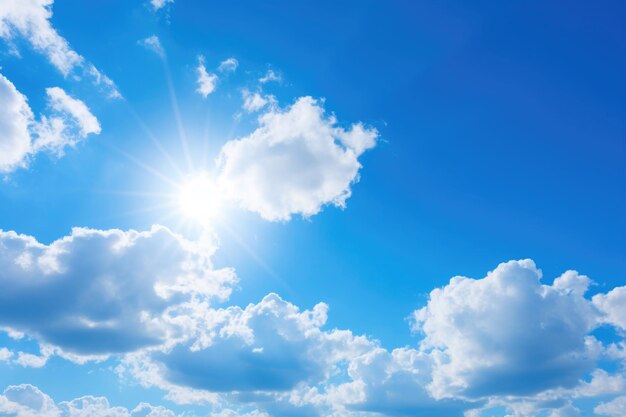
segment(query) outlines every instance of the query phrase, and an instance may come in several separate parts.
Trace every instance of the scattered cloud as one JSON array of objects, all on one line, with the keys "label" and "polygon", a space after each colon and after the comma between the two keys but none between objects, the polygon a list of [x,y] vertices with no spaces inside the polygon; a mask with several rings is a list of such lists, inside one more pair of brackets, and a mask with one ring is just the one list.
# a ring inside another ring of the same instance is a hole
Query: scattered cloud
[{"label": "scattered cloud", "polygon": [[218,79],[217,75],[213,73],[208,73],[206,69],[203,56],[199,56],[199,61],[198,65],[196,69],[198,77],[197,80],[198,86],[196,91],[200,94],[205,98],[209,95],[215,91]]},{"label": "scattered cloud", "polygon": [[17,50],[13,42],[17,37],[26,39],[34,49],[47,57],[51,64],[55,67],[66,77],[76,69],[81,69],[83,73],[91,78],[94,84],[100,87],[110,98],[122,98],[114,82],[96,69],[94,65],[87,62],[82,56],[72,49],[68,41],[58,34],[50,22],[52,15],[52,5],[54,0],[4,0],[0,6],[0,37],[9,43],[12,49]]},{"label": "scattered cloud", "polygon": [[221,72],[234,72],[238,67],[239,63],[237,59],[231,57],[223,61],[219,64],[218,69]]},{"label": "scattered cloud", "polygon": [[264,219],[272,221],[289,220],[294,213],[308,217],[317,214],[324,205],[332,204],[343,208],[351,192],[350,186],[358,180],[358,175],[361,165],[358,160],[361,153],[375,145],[378,134],[375,129],[366,129],[359,123],[346,130],[338,126],[334,116],[325,116],[321,103],[310,97],[302,97],[286,109],[271,108],[259,118],[259,127],[248,136],[227,142],[222,148],[219,164],[220,173],[218,179],[227,197],[239,203],[243,208],[260,214]]},{"label": "scattered cloud", "polygon": [[29,157],[41,151],[49,151],[60,155],[67,146],[74,146],[77,142],[91,134],[99,134],[101,130],[99,122],[82,101],[71,97],[59,87],[53,87],[46,90],[48,100],[49,114],[41,116],[38,122],[28,104],[26,97],[17,90],[12,82],[0,73],[0,103],[5,110],[0,115],[0,172],[7,173],[27,165]]},{"label": "scattered cloud", "polygon": [[153,52],[160,56],[161,58],[165,58],[165,51],[161,44],[160,40],[157,35],[152,35],[138,42],[140,45]]},{"label": "scattered cloud", "polygon": [[156,407],[146,403],[140,403],[134,410],[129,410],[123,407],[112,407],[106,397],[84,396],[73,400],[57,403],[49,396],[33,385],[24,384],[8,386],[0,397],[0,415],[14,417],[176,417],[175,413],[161,406]]},{"label": "scattered cloud", "polygon": [[4,347],[5,348],[0,348],[0,362],[6,362],[10,360],[14,355],[14,353],[8,349]]},{"label": "scattered cloud", "polygon": [[258,92],[251,92],[246,89],[242,90],[243,105],[243,109],[250,113],[258,111],[262,109],[267,105],[275,106],[277,102],[276,98],[272,95],[262,95]]},{"label": "scattered cloud", "polygon": [[626,396],[620,396],[606,403],[603,403],[594,408],[594,413],[601,415],[605,415],[613,417],[622,417],[626,415]]},{"label": "scattered cloud", "polygon": [[155,11],[159,10],[170,4],[174,4],[174,0],[150,0],[150,3],[153,8],[154,12]]},{"label": "scattered cloud", "polygon": [[281,75],[270,69],[266,73],[263,77],[259,78],[259,82],[262,84],[266,84],[266,83],[274,81],[275,82],[279,82],[283,81]]}]

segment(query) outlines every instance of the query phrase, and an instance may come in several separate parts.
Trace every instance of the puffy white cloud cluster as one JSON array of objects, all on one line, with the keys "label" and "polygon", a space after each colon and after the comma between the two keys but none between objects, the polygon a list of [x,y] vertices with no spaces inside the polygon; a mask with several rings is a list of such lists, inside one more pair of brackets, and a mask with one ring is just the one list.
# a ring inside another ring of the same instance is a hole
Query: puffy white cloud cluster
[{"label": "puffy white cloud cluster", "polygon": [[[260,214],[264,219],[273,221],[288,220],[296,213],[307,217],[317,214],[324,205],[344,206],[351,193],[351,185],[358,180],[361,165],[358,159],[364,151],[374,146],[379,133],[358,123],[347,129],[338,126],[335,116],[326,116],[320,102],[310,97],[301,97],[292,105],[285,109],[273,107],[259,117],[259,127],[248,136],[227,142],[222,148],[219,163],[219,183],[228,199],[235,201],[243,208]],[[262,103],[253,97],[249,103],[251,108],[258,107]]]},{"label": "puffy white cloud cluster", "polygon": [[0,286],[4,289],[0,294],[0,327],[26,334],[69,355],[88,356],[134,351],[142,347],[160,344],[177,337],[177,327],[165,317],[171,307],[190,300],[227,299],[237,278],[230,269],[214,270],[209,260],[214,248],[185,240],[160,226],[146,232],[111,230],[104,231],[79,228],[74,229],[71,234],[48,245],[41,244],[31,237],[9,232],[0,232]]},{"label": "puffy white cloud cluster", "polygon": [[[187,311],[188,327],[183,333],[189,335],[188,339],[172,347],[152,349],[128,357],[123,368],[148,386],[154,385],[167,389],[175,387],[173,399],[183,402],[189,400],[176,394],[184,387],[216,393],[286,392],[300,385],[318,384],[338,372],[337,364],[348,360],[370,349],[374,343],[363,337],[356,337],[351,332],[338,330],[326,331],[321,330],[327,319],[327,305],[318,303],[312,310],[301,311],[294,305],[285,301],[275,294],[270,294],[257,304],[250,304],[246,308],[232,307],[221,309],[211,309],[203,305],[187,305],[182,308]],[[181,314],[184,310],[180,310],[171,314]]]},{"label": "puffy white cloud cluster", "polygon": [[0,397],[0,416],[13,417],[176,417],[175,413],[161,406],[156,407],[146,403],[140,403],[134,410],[129,410],[123,407],[112,407],[106,397],[83,396],[68,402],[55,403],[51,398],[36,387],[28,384],[8,386]]},{"label": "puffy white cloud cluster", "polygon": [[6,173],[27,165],[29,157],[42,151],[48,151],[61,154],[66,146],[73,146],[80,140],[91,134],[98,134],[102,131],[99,122],[82,101],[71,97],[62,89],[58,87],[53,87],[46,90],[48,100],[49,114],[40,116],[40,120],[36,120],[25,96],[17,90],[12,82],[0,73],[0,104],[3,110],[0,114],[0,173]]},{"label": "puffy white cloud cluster", "polygon": [[[119,375],[165,391],[168,399],[181,403],[207,403],[215,416],[313,416],[356,417],[365,415],[404,416],[487,416],[500,409],[512,416],[575,416],[579,411],[575,401],[597,397],[608,399],[595,410],[610,416],[620,415],[626,383],[621,371],[599,369],[600,359],[621,363],[620,348],[614,345],[612,353],[592,336],[593,330],[607,323],[618,323],[613,301],[621,292],[620,288],[586,299],[591,279],[570,270],[549,284],[541,283],[541,273],[531,260],[505,262],[481,279],[454,277],[447,286],[431,291],[425,306],[414,313],[414,328],[424,335],[416,346],[386,350],[376,340],[344,330],[325,329],[329,308],[324,302],[304,311],[273,293],[245,307],[214,307],[212,300],[226,300],[237,280],[232,270],[214,270],[209,259],[215,248],[188,241],[160,226],[146,232],[76,229],[68,236],[45,246],[32,238],[11,232],[0,232],[0,327],[39,340],[41,356],[0,349],[1,360],[33,366],[43,365],[49,356],[57,354],[78,362],[114,354],[120,359]],[[57,404],[31,386],[10,387],[0,399],[0,415],[99,416],[170,416],[167,411],[141,406],[132,411],[110,406],[105,399],[90,397]]]},{"label": "puffy white cloud cluster", "polygon": [[121,98],[119,91],[112,80],[98,70],[94,65],[87,62],[82,56],[72,49],[68,41],[58,34],[50,22],[52,15],[52,5],[55,0],[3,0],[0,4],[0,37],[10,43],[14,53],[18,53],[14,42],[15,38],[19,37],[27,40],[35,50],[45,55],[51,63],[65,76],[80,68],[83,75],[91,78],[92,82],[105,92],[110,98]]},{"label": "puffy white cloud cluster", "polygon": [[460,396],[481,397],[496,395],[531,395],[555,387],[574,387],[584,375],[593,370],[600,351],[599,342],[588,333],[598,324],[599,314],[590,301],[583,297],[590,280],[571,271],[556,279],[553,285],[540,284],[541,273],[530,260],[503,263],[484,278],[478,280],[462,277],[454,277],[447,286],[433,291],[426,306],[415,312],[416,326],[425,336],[420,347],[430,351],[435,361],[432,381],[428,387],[436,398]]}]

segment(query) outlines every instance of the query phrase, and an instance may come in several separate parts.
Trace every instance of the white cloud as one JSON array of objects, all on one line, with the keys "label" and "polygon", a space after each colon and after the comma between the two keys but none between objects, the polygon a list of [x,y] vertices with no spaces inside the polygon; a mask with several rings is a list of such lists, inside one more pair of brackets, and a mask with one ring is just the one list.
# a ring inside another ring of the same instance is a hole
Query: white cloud
[{"label": "white cloud", "polygon": [[40,121],[36,121],[25,96],[19,92],[7,78],[0,74],[0,103],[5,111],[0,114],[0,172],[8,173],[16,169],[27,165],[29,157],[41,151],[50,151],[61,155],[65,147],[74,145],[81,139],[90,134],[99,134],[101,130],[97,119],[83,102],[68,95],[65,91],[58,87],[46,89],[51,114],[41,116]]},{"label": "white cloud", "polygon": [[264,96],[257,92],[253,93],[246,89],[242,90],[243,106],[244,110],[250,113],[259,111],[267,105],[275,106],[277,102],[275,97],[272,95],[266,95]]},{"label": "white cloud", "polygon": [[259,78],[259,83],[264,84],[273,81],[278,82],[282,81],[282,78],[279,74],[272,70],[268,70],[266,74],[263,77]]},{"label": "white cloud", "polygon": [[318,101],[310,97],[301,97],[291,106],[284,110],[273,108],[259,117],[260,127],[244,138],[227,142],[222,148],[219,163],[220,174],[218,180],[227,197],[237,202],[244,208],[258,213],[267,220],[288,220],[294,214],[301,214],[306,217],[317,214],[324,205],[332,204],[343,208],[351,193],[351,185],[358,180],[358,174],[361,167],[358,158],[362,152],[374,146],[378,135],[375,129],[365,129],[359,123],[347,130],[337,126],[335,116],[324,116],[324,110]]},{"label": "white cloud", "polygon": [[607,415],[613,417],[622,417],[626,416],[626,396],[622,396],[614,399],[606,403],[603,403],[594,408],[594,413],[601,415]]},{"label": "white cloud", "polygon": [[45,55],[48,59],[65,77],[77,68],[83,68],[84,73],[90,76],[95,84],[100,86],[111,98],[122,98],[112,80],[111,80],[95,68],[92,64],[86,63],[84,58],[72,49],[67,40],[60,36],[50,23],[53,0],[4,0],[0,5],[0,37],[11,44],[17,36],[27,40],[35,50]]},{"label": "white cloud", "polygon": [[465,411],[474,406],[472,404],[456,400],[436,400],[428,393],[427,386],[431,378],[432,360],[428,355],[415,349],[405,348],[396,349],[390,352],[381,348],[376,348],[354,358],[349,363],[348,374],[352,381],[330,387],[327,394],[332,406],[341,410],[360,412],[372,412],[396,416],[429,415],[463,416]]},{"label": "white cloud", "polygon": [[621,287],[617,287],[613,289],[606,294],[598,294],[593,297],[593,302],[604,314],[603,321],[614,326],[626,332],[626,286]]},{"label": "white cloud", "polygon": [[[125,370],[136,377],[146,386],[157,386],[167,390],[189,388],[210,393],[247,392],[282,392],[290,390],[303,383],[317,383],[326,379],[337,369],[335,365],[371,348],[373,343],[362,337],[354,337],[351,332],[335,330],[327,332],[320,329],[327,321],[327,305],[318,303],[312,310],[301,311],[294,305],[285,301],[275,294],[270,294],[257,304],[251,304],[244,308],[208,309],[202,305],[187,305],[178,311],[172,311],[170,315],[181,317],[182,312],[186,313],[189,326],[183,333],[190,336],[187,340],[166,350],[158,349],[129,356],[124,365]],[[170,399],[187,402],[175,393]]]},{"label": "white cloud", "polygon": [[33,123],[33,114],[28,104],[25,96],[19,92],[11,82],[0,73],[0,104],[3,110],[0,113],[0,172],[9,172],[19,167],[25,166],[27,156],[31,151],[31,137],[29,129]]},{"label": "white cloud", "polygon": [[90,134],[98,134],[102,131],[100,125],[96,117],[91,113],[89,109],[82,101],[70,97],[65,91],[58,87],[46,88],[46,92],[49,98],[49,105],[58,112],[63,112],[68,114],[76,120],[82,137],[84,137]]},{"label": "white cloud", "polygon": [[454,277],[446,287],[431,291],[427,306],[415,312],[416,326],[425,336],[420,348],[430,351],[435,361],[433,380],[429,387],[433,395],[438,398],[459,396],[478,397],[501,395],[532,395],[548,389],[575,386],[584,375],[593,370],[598,352],[596,340],[588,334],[597,325],[598,315],[592,304],[582,296],[589,282],[588,278],[571,272],[556,280],[553,286],[540,284],[541,273],[531,260],[502,263],[484,278],[476,280],[464,277]]},{"label": "white cloud", "polygon": [[93,83],[97,86],[100,86],[103,91],[107,94],[109,98],[114,99],[122,99],[123,97],[116,85],[110,78],[98,70],[92,63],[86,66],[85,72],[93,79]]},{"label": "white cloud", "polygon": [[0,7],[0,37],[10,40],[19,35],[27,39],[35,49],[46,55],[52,64],[66,76],[73,68],[82,64],[85,59],[72,50],[68,42],[56,32],[49,21],[52,16],[51,7],[54,0],[5,0]]},{"label": "white cloud", "polygon": [[71,401],[65,401],[57,404],[46,394],[36,387],[28,384],[8,386],[0,397],[0,416],[15,417],[173,417],[177,416],[172,411],[160,406],[156,407],[146,403],[141,403],[131,411],[123,407],[117,407],[111,406],[107,398],[103,397],[87,396],[77,398]]},{"label": "white cloud", "polygon": [[200,55],[198,65],[196,71],[198,76],[197,80],[198,86],[196,91],[200,94],[205,98],[210,94],[215,91],[218,79],[218,75],[211,73],[209,74],[206,69],[204,62],[204,58]]},{"label": "white cloud", "polygon": [[221,72],[234,72],[238,67],[239,63],[237,59],[231,57],[223,61],[219,64],[218,69]]},{"label": "white cloud", "polygon": [[152,35],[138,42],[140,45],[153,52],[160,56],[161,58],[165,57],[165,51],[161,44],[160,40],[157,35]]},{"label": "white cloud", "polygon": [[173,4],[174,2],[174,0],[150,0],[150,3],[155,11],[162,9],[164,7],[169,4]]},{"label": "white cloud", "polygon": [[4,347],[2,348],[0,348],[0,362],[6,362],[10,360],[14,355],[14,353],[8,349]]},{"label": "white cloud", "polygon": [[69,355],[88,356],[133,351],[143,346],[157,345],[177,338],[176,327],[163,318],[169,307],[190,299],[226,299],[236,278],[231,269],[213,270],[209,258],[215,248],[188,241],[162,227],[154,227],[150,232],[110,230],[105,231],[77,228],[70,235],[46,245],[37,242],[34,238],[10,232],[0,232],[0,286],[4,289],[0,294],[0,326],[25,333],[45,344],[55,346]]}]

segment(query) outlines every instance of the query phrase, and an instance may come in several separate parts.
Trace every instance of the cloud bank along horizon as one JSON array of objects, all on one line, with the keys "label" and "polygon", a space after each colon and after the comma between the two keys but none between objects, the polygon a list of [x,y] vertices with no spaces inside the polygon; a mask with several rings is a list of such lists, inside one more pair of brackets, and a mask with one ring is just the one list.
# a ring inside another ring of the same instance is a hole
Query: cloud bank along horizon
[{"label": "cloud bank along horizon", "polygon": [[[422,306],[411,313],[408,325],[416,338],[415,345],[386,348],[373,336],[327,326],[330,307],[324,301],[305,309],[272,292],[245,307],[228,303],[240,283],[234,268],[216,268],[212,260],[219,247],[218,238],[193,240],[167,226],[157,225],[146,231],[77,227],[47,244],[17,231],[0,231],[0,328],[12,344],[0,348],[0,363],[13,367],[37,368],[44,372],[51,357],[81,368],[111,362],[120,381],[130,381],[146,390],[157,390],[168,405],[151,405],[139,399],[135,408],[115,406],[104,396],[87,395],[59,402],[31,383],[9,384],[0,396],[0,416],[81,416],[174,417],[186,406],[198,407],[214,417],[325,416],[485,416],[500,412],[513,416],[581,416],[578,402],[594,400],[594,413],[623,417],[626,405],[626,382],[623,372],[626,356],[626,285],[588,294],[593,279],[571,270],[545,283],[541,271],[531,259],[505,261],[481,278],[457,276],[429,292]],[[266,89],[284,78],[271,68],[235,90],[241,101],[238,117],[256,117],[256,126],[247,133],[222,143],[210,180],[220,199],[271,222],[289,222],[295,215],[310,219],[330,205],[344,209],[360,177],[362,155],[381,141],[378,129],[361,122],[346,125],[325,108],[325,100],[301,95],[285,105]],[[55,85],[45,88],[45,109],[36,116],[27,98],[12,81],[0,73],[0,172],[8,177],[17,172],[26,172],[41,152],[61,159],[65,152],[80,152],[79,144],[107,129],[83,100]],[[12,53],[19,54],[20,40],[45,57],[70,85],[85,81],[113,107],[124,99],[116,84],[71,47],[51,24],[53,0],[6,0],[0,3],[0,36]],[[208,101],[244,66],[236,57],[225,57],[212,69],[202,54],[186,64],[195,69],[192,91]],[[158,35],[148,35],[134,43],[167,62],[167,53]],[[144,5],[157,15],[175,7],[175,0],[151,0]],[[616,335],[613,341],[600,340],[596,333],[608,329]],[[34,342],[37,353],[21,347]],[[187,204],[201,204],[191,196]]]}]

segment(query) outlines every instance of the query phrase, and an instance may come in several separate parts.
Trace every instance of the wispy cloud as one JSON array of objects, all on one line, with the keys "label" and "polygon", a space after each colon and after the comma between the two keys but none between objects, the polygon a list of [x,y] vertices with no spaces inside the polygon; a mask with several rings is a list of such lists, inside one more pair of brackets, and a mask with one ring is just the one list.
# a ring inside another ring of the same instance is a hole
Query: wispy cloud
[{"label": "wispy cloud", "polygon": [[139,45],[140,45],[153,52],[163,58],[165,57],[165,51],[162,45],[158,36],[153,35],[139,41],[138,40]]}]

